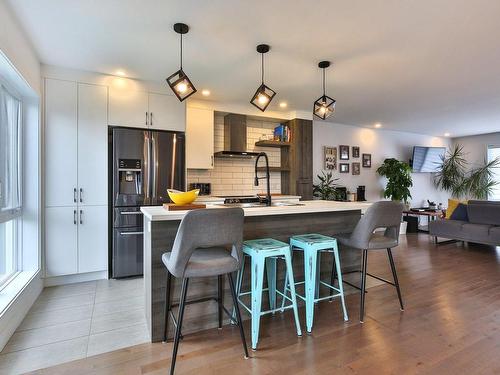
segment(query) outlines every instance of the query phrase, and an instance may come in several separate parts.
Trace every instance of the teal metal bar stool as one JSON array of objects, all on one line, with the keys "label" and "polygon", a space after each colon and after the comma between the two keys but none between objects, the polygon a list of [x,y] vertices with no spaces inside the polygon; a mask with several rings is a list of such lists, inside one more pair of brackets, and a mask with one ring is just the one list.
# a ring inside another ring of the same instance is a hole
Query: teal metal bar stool
[{"label": "teal metal bar stool", "polygon": [[[289,245],[283,242],[269,238],[250,240],[243,242],[243,252],[246,257],[250,257],[251,261],[251,291],[241,292],[244,264],[238,273],[237,282],[237,294],[239,303],[251,314],[252,350],[256,350],[259,337],[260,317],[266,314],[274,313],[286,309],[293,309],[297,334],[298,336],[302,335],[298,314],[297,303],[294,285],[294,279],[291,258],[291,250]],[[290,289],[290,297],[276,289],[276,268],[278,259],[283,259],[285,262],[287,279],[291,280]],[[262,295],[264,291],[268,291],[270,309],[266,311],[262,311]],[[251,307],[249,307],[239,298],[246,295],[251,295]],[[280,308],[276,309],[276,297],[277,293],[283,297],[283,302]],[[263,288],[264,270],[266,268],[267,274],[268,288]],[[285,307],[285,299],[291,302]]]},{"label": "teal metal bar stool", "polygon": [[[314,318],[314,304],[320,301],[336,297],[340,297],[345,321],[349,320],[344,298],[343,284],[341,276],[341,267],[336,238],[326,236],[319,234],[306,234],[294,236],[290,238],[290,246],[291,250],[302,250],[304,253],[304,281],[295,283],[295,285],[305,284],[305,296],[296,293],[298,297],[305,301],[306,307],[306,331],[311,334]],[[339,284],[338,288],[333,285],[320,280],[320,258],[322,252],[329,252],[333,253],[336,270],[338,277]],[[324,285],[332,291],[336,291],[337,295],[330,292],[328,296],[320,297],[319,292],[320,285]],[[287,295],[288,290],[292,288],[293,282],[285,276],[284,292],[283,294]],[[284,298],[281,305],[284,305]]]}]

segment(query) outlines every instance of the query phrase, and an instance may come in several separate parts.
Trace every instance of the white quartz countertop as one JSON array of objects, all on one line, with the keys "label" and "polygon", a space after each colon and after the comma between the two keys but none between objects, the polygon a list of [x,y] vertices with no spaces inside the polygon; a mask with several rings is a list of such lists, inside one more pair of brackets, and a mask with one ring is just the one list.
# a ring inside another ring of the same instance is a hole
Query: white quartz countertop
[{"label": "white quartz countertop", "polygon": [[[301,201],[300,205],[294,206],[254,207],[244,208],[245,216],[260,216],[277,215],[296,214],[322,212],[347,211],[352,210],[361,210],[363,214],[372,203],[368,202],[343,202],[314,200],[312,201]],[[152,221],[181,220],[188,211],[184,210],[180,211],[169,211],[161,206],[151,206],[147,207],[140,207],[145,217]],[[207,208],[222,208],[222,205],[209,204],[207,201]]]},{"label": "white quartz countertop", "polygon": [[[197,203],[221,202],[223,202],[225,198],[221,196],[207,195],[200,195],[196,200]],[[298,200],[302,197],[301,196],[289,195],[283,195],[279,194],[281,195],[272,195],[272,200],[276,201],[287,200]]]}]

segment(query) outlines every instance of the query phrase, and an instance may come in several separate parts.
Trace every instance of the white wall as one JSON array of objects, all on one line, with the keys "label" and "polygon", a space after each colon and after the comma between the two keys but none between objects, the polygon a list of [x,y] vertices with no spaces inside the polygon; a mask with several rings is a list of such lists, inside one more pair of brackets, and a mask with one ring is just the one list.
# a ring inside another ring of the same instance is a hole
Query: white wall
[{"label": "white wall", "polygon": [[463,146],[466,154],[466,158],[471,164],[471,166],[477,166],[482,164],[487,158],[487,150],[488,146],[500,146],[500,132],[492,133],[473,136],[454,138],[453,140],[453,144],[459,144]]},{"label": "white wall", "polygon": [[[323,169],[323,146],[337,147],[341,145],[345,145],[354,146],[360,146],[360,159],[353,159],[350,155],[349,165],[353,162],[361,162],[361,153],[368,153],[372,155],[372,168],[361,168],[361,175],[352,175],[352,164],[350,168],[350,174],[341,174],[338,170],[334,171],[334,176],[341,179],[337,182],[354,192],[359,185],[366,185],[366,199],[371,200],[382,200],[382,192],[386,181],[377,175],[376,170],[382,163],[385,158],[396,158],[403,161],[408,161],[411,157],[413,146],[449,146],[450,141],[445,138],[435,137],[404,132],[391,131],[380,129],[371,129],[319,121],[314,121],[313,132],[313,165],[315,181],[317,176]],[[425,200],[429,199],[447,205],[448,194],[434,188],[431,173],[414,173],[412,176],[414,185],[411,189],[412,199],[412,206],[422,206]]]},{"label": "white wall", "polygon": [[40,95],[41,91],[40,64],[36,52],[8,6],[3,0],[0,0],[0,49],[7,57],[20,74],[37,94]]}]

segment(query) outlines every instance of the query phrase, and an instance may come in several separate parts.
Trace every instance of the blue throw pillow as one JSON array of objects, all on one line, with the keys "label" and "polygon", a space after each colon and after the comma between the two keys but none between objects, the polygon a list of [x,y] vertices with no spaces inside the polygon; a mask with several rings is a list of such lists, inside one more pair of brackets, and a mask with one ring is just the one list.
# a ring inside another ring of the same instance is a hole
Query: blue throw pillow
[{"label": "blue throw pillow", "polygon": [[464,221],[468,221],[468,217],[467,208],[466,204],[460,203],[457,207],[453,212],[450,218],[450,220],[457,220]]}]

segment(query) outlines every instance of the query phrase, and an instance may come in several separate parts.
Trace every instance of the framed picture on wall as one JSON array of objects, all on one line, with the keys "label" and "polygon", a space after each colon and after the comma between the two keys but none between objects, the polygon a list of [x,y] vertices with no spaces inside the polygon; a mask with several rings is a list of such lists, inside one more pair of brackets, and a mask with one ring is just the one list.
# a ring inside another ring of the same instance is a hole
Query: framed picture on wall
[{"label": "framed picture on wall", "polygon": [[357,146],[353,146],[352,149],[352,157],[355,158],[359,158],[360,156],[360,148]]},{"label": "framed picture on wall", "polygon": [[371,154],[364,154],[366,153],[362,154],[362,166],[365,168],[371,168]]},{"label": "framed picture on wall", "polygon": [[336,170],[337,168],[337,149],[336,147],[332,147],[324,146],[324,169],[327,170]]},{"label": "framed picture on wall", "polygon": [[360,175],[360,172],[361,166],[359,162],[353,162],[352,165],[352,175]]},{"label": "framed picture on wall", "polygon": [[339,159],[342,160],[349,160],[349,151],[350,147],[347,145],[340,145],[339,148]]},{"label": "framed picture on wall", "polygon": [[339,165],[340,173],[349,173],[349,164],[347,163],[340,163]]}]

